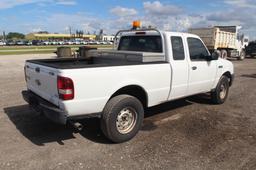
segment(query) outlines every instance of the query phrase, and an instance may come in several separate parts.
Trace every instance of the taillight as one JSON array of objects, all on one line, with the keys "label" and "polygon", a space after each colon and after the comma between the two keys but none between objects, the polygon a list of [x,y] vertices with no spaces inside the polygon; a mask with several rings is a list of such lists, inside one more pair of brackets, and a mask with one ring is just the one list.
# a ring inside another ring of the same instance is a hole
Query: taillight
[{"label": "taillight", "polygon": [[72,79],[65,77],[58,76],[57,81],[57,85],[59,96],[60,99],[65,100],[70,100],[74,99],[74,85]]}]

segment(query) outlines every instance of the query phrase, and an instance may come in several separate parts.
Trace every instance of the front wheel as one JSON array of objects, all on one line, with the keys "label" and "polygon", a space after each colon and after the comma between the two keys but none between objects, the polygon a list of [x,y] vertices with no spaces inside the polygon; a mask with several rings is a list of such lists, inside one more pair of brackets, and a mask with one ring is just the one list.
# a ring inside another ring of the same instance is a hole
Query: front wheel
[{"label": "front wheel", "polygon": [[216,104],[223,104],[226,100],[228,96],[229,90],[229,81],[228,77],[224,76],[222,76],[217,86],[213,92],[211,92],[211,98],[213,103]]},{"label": "front wheel", "polygon": [[136,98],[132,96],[128,95],[118,95],[120,96],[113,97],[106,105],[103,111],[103,114],[101,120],[101,128],[105,136],[115,143],[119,143],[127,141],[134,137],[138,132],[141,128],[144,116],[144,110],[142,105],[140,101]]},{"label": "front wheel", "polygon": [[246,55],[245,51],[241,51],[240,55],[238,59],[240,60],[244,60]]}]

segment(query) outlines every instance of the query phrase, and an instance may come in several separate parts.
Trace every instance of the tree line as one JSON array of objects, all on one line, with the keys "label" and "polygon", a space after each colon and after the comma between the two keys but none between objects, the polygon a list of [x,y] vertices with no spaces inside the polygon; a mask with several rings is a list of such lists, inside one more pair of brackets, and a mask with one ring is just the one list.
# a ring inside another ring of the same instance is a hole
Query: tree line
[{"label": "tree line", "polygon": [[0,35],[0,39],[5,39],[3,38],[10,40],[12,40],[25,39],[25,35],[21,33],[17,32],[9,32],[5,37],[2,35]]}]

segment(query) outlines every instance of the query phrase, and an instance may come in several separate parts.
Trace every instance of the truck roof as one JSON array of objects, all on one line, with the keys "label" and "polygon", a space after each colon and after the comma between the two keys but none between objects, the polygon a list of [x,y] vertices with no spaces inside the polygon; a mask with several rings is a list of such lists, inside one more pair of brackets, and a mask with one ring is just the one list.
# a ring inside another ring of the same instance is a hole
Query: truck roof
[{"label": "truck roof", "polygon": [[194,34],[182,32],[174,32],[168,31],[164,31],[164,33],[166,33],[179,36],[193,37],[198,37],[198,38],[200,37]]},{"label": "truck roof", "polygon": [[[121,35],[122,36],[129,36],[144,35],[161,35],[158,32],[154,31],[149,31],[137,30],[133,30],[135,31],[131,31]],[[182,32],[165,31],[160,30],[158,31],[162,34],[169,34],[177,36],[195,37],[199,37],[198,38],[200,37],[194,34]],[[145,34],[142,33],[146,32],[145,33]]]}]

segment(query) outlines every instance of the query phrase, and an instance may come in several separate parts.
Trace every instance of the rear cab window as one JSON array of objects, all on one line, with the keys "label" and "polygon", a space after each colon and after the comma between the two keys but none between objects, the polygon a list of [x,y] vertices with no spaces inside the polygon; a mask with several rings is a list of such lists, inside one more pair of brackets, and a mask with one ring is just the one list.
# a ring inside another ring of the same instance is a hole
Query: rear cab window
[{"label": "rear cab window", "polygon": [[183,60],[185,59],[184,48],[182,38],[178,36],[172,36],[171,39],[172,49],[173,55],[173,59],[176,60]]},{"label": "rear cab window", "polygon": [[149,52],[161,53],[163,52],[161,36],[157,35],[137,35],[133,36],[122,36],[119,43],[118,50],[130,51]]}]

